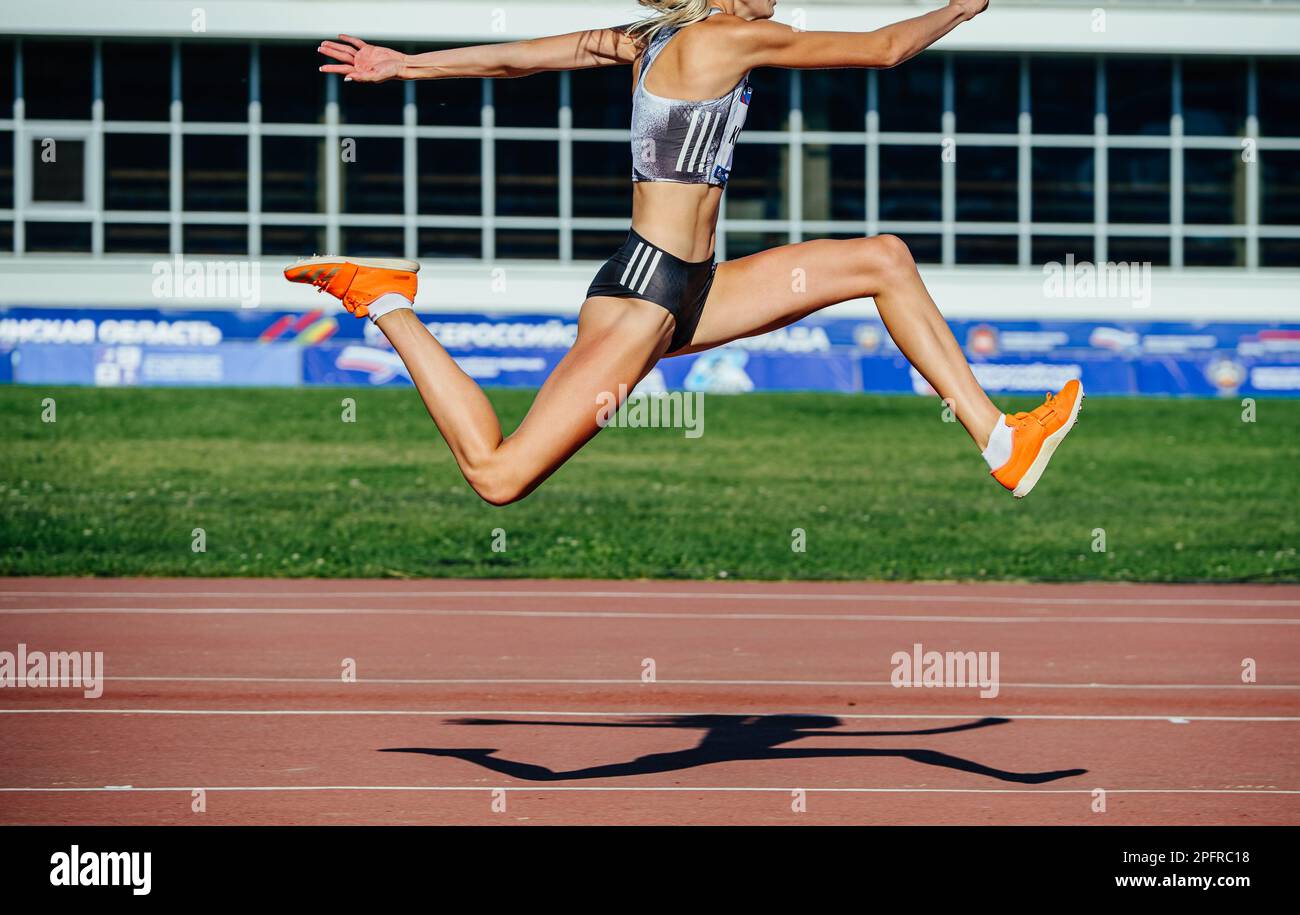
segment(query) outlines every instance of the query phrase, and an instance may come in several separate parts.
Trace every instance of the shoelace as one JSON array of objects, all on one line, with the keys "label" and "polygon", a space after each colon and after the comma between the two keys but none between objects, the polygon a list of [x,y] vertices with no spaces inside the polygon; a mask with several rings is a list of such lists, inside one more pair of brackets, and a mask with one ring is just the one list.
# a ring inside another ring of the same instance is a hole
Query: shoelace
[{"label": "shoelace", "polygon": [[1055,403],[1058,397],[1050,392],[1045,392],[1045,402],[1031,412],[1023,412],[1014,414],[1011,418],[1017,425],[1023,425],[1032,420],[1036,421],[1041,425],[1045,425],[1048,417],[1055,413]]}]

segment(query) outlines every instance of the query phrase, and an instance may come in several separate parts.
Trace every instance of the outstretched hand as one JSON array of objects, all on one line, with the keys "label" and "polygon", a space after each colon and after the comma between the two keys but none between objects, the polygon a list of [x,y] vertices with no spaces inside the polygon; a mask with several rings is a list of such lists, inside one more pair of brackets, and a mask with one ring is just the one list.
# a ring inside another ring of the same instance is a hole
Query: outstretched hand
[{"label": "outstretched hand", "polygon": [[405,63],[405,55],[392,49],[371,45],[356,37],[341,34],[338,41],[323,41],[318,49],[319,53],[342,63],[324,65],[319,68],[321,72],[342,74],[349,81],[377,83],[400,77]]}]

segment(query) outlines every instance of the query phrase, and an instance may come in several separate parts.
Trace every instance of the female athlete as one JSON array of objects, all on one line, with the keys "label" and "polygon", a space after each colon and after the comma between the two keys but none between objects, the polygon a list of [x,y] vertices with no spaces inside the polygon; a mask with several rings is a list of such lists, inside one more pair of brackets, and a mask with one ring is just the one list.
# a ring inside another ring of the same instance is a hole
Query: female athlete
[{"label": "female athlete", "polygon": [[780,247],[719,264],[713,258],[720,201],[751,98],[748,75],[753,68],[890,68],[912,57],[987,7],[988,0],[953,0],[944,8],[867,33],[799,31],[771,21],[776,0],[638,0],[654,14],[635,24],[537,39],[408,55],[345,35],[321,45],[319,51],[336,62],[319,68],[357,83],[396,79],[513,78],[538,72],[632,65],[632,224],[627,239],[597,272],[580,311],[575,343],[540,389],[520,427],[506,439],[486,395],[434,338],[413,311],[418,263],[406,260],[312,257],[286,268],[286,277],[335,295],[356,317],[370,317],[393,345],[471,487],[489,504],[506,505],[530,493],[599,431],[612,394],[630,391],[662,357],[696,353],[783,327],[829,305],[870,296],[898,349],[946,402],[979,448],[998,483],[1021,498],[1035,486],[1053,452],[1075,421],[1084,393],[1076,380],[1028,414],[1003,415],[985,395],[925,286],[906,245],[894,235],[844,240],[814,240]]}]

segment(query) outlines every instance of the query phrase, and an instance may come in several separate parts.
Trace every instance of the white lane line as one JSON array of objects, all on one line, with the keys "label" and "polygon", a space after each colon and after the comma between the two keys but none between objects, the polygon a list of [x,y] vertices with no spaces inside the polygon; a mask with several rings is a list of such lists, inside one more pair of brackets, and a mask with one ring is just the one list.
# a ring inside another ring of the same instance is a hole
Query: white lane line
[{"label": "white lane line", "polygon": [[680,621],[718,620],[735,621],[769,621],[900,622],[1008,624],[1033,623],[1216,625],[1268,625],[1289,626],[1300,625],[1300,618],[1246,618],[1240,619],[1181,617],[1104,616],[1011,616],[791,613],[734,613],[575,611],[543,610],[531,611],[452,609],[373,608],[296,608],[266,607],[223,608],[161,607],[83,608],[2,608],[0,615],[183,615],[367,616],[489,617],[607,619],[660,619]]},{"label": "white lane line", "polygon": [[[1091,795],[1095,789],[983,788],[832,787],[672,786],[388,786],[371,785],[273,786],[195,786],[182,787],[164,786],[152,787],[120,786],[88,787],[0,787],[0,793],[190,793],[199,787],[206,792],[331,792],[354,791],[447,792],[476,792],[507,791],[521,793],[548,792],[621,792],[702,793],[737,792],[789,794],[797,789],[811,793],[964,794],[1046,794]],[[1107,794],[1253,795],[1300,795],[1300,789],[1186,789],[1106,788]]]},{"label": "white lane line", "polygon": [[[727,686],[882,687],[895,687],[890,680],[794,680],[772,679],[659,679],[650,684],[637,678],[362,678],[343,684],[340,677],[179,676],[104,676],[101,680],[115,682],[210,683],[290,683],[343,685],[350,688],[359,685],[630,685],[641,687],[658,685]],[[1300,684],[1162,684],[1001,682],[1000,688],[1062,689],[1171,690],[1300,690]]]},{"label": "white lane line", "polygon": [[1009,596],[991,595],[848,593],[713,592],[707,591],[529,590],[417,590],[396,592],[376,591],[281,591],[271,592],[231,591],[133,591],[9,590],[0,585],[0,599],[53,596],[65,597],[150,598],[183,600],[197,598],[246,598],[252,600],[271,598],[306,599],[337,597],[383,599],[429,598],[478,599],[564,598],[609,600],[621,598],[671,600],[735,600],[869,602],[922,602],[1046,605],[1204,606],[1267,606],[1300,607],[1300,598],[1275,599],[1255,598],[1188,598]]},{"label": "white lane line", "polygon": [[[36,709],[22,708],[0,709],[0,715],[42,715],[51,714],[216,716],[404,716],[450,718],[501,716],[588,718],[692,718],[704,716],[755,717],[789,717],[793,715],[818,715],[853,720],[953,720],[968,721],[982,717],[978,713],[946,714],[872,714],[831,711],[784,710],[775,712],[749,710],[737,711],[561,711],[539,710],[445,710],[277,709],[166,709],[144,708],[89,708],[70,707]],[[988,716],[1012,720],[1094,721],[1170,721],[1176,718],[1185,721],[1256,723],[1260,722],[1300,722],[1300,716],[1201,716],[1176,713],[1153,715],[1054,715],[999,712],[990,708]]]}]

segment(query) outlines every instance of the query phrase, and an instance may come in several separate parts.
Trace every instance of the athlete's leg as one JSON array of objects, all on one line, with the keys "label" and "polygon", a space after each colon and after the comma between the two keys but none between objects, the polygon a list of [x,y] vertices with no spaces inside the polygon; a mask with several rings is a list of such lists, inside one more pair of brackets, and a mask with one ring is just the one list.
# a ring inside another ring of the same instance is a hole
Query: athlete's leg
[{"label": "athlete's leg", "polygon": [[755,336],[789,324],[825,307],[859,297],[872,297],[885,326],[902,353],[939,394],[950,403],[957,418],[982,450],[988,445],[989,434],[1001,415],[977,382],[962,351],[924,285],[906,245],[894,235],[844,240],[818,240],[788,245],[720,264],[692,342],[682,353],[705,350],[739,338]]},{"label": "athlete's leg", "polygon": [[462,371],[411,309],[399,309],[381,317],[377,323],[403,360],[433,420],[447,442],[468,482],[484,500],[502,506],[528,494],[600,430],[598,415],[604,393],[621,403],[620,390],[630,391],[656,363],[671,340],[675,321],[663,307],[640,300],[594,297],[585,302],[580,313],[576,342],[546,381],[518,429],[504,441],[495,411],[477,383]]}]

